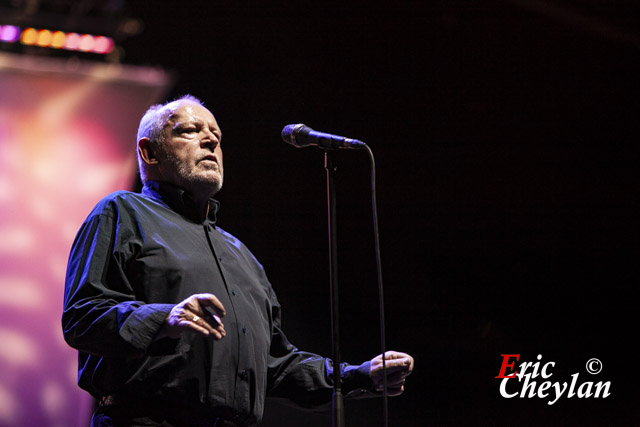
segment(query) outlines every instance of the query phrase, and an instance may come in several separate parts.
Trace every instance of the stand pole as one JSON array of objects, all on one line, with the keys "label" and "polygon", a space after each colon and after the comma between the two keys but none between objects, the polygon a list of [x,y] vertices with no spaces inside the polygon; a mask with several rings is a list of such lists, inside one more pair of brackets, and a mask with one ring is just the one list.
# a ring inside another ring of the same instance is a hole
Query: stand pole
[{"label": "stand pole", "polygon": [[331,319],[332,331],[333,361],[333,376],[334,382],[332,407],[333,405],[333,427],[344,427],[344,408],[342,390],[341,365],[339,323],[339,314],[337,250],[336,207],[335,177],[336,167],[334,161],[334,153],[330,150],[325,150],[325,168],[327,172],[327,194],[328,216],[329,260],[331,299]]}]

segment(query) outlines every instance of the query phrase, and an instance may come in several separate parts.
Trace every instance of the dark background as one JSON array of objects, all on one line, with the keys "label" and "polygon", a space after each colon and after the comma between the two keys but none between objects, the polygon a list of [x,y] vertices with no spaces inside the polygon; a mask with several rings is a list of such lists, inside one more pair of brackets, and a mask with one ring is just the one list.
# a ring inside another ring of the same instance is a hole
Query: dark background
[{"label": "dark background", "polygon": [[[289,6],[272,2],[131,2],[131,15],[144,21],[144,32],[125,41],[125,64],[156,65],[175,71],[178,81],[168,99],[188,92],[203,99],[223,128],[226,177],[219,224],[245,242],[264,265],[284,307],[284,326],[291,341],[302,349],[331,355],[324,162],[322,150],[293,148],[280,140],[283,125],[302,122],[319,130],[364,140],[375,152],[389,348],[412,353],[417,363],[404,395],[390,400],[391,426],[456,425],[629,425],[639,422],[635,320],[638,253],[638,121],[640,86],[640,5],[633,1],[467,1],[325,3]],[[358,363],[379,353],[378,310],[369,189],[369,164],[365,151],[338,152],[338,215],[343,359]],[[579,371],[579,382],[612,381],[608,399],[561,398],[553,407],[544,399],[501,398],[497,376],[504,353],[520,354],[520,361],[556,361],[551,381],[568,382]],[[330,425],[330,416],[303,413],[274,404],[268,407],[264,425]],[[347,426],[381,425],[380,400],[347,402]],[[594,356],[602,360],[603,372],[593,377],[585,371],[585,362]]]}]

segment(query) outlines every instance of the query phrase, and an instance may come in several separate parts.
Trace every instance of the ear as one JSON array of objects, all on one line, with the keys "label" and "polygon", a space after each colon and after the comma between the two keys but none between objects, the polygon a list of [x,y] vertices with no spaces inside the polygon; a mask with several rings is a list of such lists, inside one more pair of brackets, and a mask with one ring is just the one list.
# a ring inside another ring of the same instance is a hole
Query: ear
[{"label": "ear", "polygon": [[158,164],[158,160],[155,152],[153,149],[150,139],[146,137],[142,137],[138,142],[137,147],[140,157],[145,164],[150,165],[154,164]]}]

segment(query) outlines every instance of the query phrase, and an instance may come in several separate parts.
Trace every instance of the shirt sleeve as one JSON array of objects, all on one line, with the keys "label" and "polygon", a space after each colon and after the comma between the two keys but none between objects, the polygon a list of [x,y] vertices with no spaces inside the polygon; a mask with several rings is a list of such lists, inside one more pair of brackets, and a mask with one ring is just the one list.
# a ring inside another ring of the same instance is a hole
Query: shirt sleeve
[{"label": "shirt sleeve", "polygon": [[[269,358],[269,397],[282,398],[304,409],[319,410],[329,409],[333,393],[333,386],[335,367],[332,360],[315,354],[299,350],[289,342],[280,326],[280,307],[276,300],[273,306],[273,332]],[[359,365],[352,365],[342,362],[339,370],[342,380],[342,391],[345,399],[352,399],[378,396],[373,387],[373,383],[369,375],[370,361]]]},{"label": "shirt sleeve", "polygon": [[96,208],[83,224],[76,237],[71,250],[67,269],[62,322],[64,337],[69,345],[83,352],[108,357],[140,357],[152,350],[154,339],[173,306],[172,304],[146,304],[142,301],[137,300],[134,290],[125,273],[125,267],[127,260],[127,251],[120,249],[129,245],[133,231],[121,222],[113,201]]}]

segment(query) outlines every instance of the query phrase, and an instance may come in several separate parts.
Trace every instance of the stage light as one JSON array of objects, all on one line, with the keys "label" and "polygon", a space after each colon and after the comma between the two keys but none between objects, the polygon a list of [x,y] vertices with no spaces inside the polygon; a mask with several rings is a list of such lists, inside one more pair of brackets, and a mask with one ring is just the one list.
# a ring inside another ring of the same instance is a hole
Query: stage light
[{"label": "stage light", "polygon": [[36,44],[39,46],[43,47],[47,47],[51,45],[52,39],[52,35],[51,31],[47,30],[39,30],[38,33]]},{"label": "stage light", "polygon": [[64,49],[71,50],[77,50],[79,46],[80,42],[80,35],[76,33],[67,33],[66,35],[66,39],[64,47]]},{"label": "stage light", "polygon": [[27,45],[35,45],[37,41],[38,35],[37,30],[34,28],[28,28],[23,31],[21,36],[20,39],[21,43]]},{"label": "stage light", "polygon": [[93,50],[94,44],[94,40],[93,36],[88,34],[85,34],[80,37],[79,50],[86,52],[89,52]]},{"label": "stage light", "polygon": [[105,54],[110,52],[114,49],[114,44],[113,40],[107,37],[101,36],[96,36],[95,41],[93,52],[101,54]]},{"label": "stage light", "polygon": [[59,49],[64,47],[65,46],[66,38],[67,38],[63,31],[55,31],[52,36],[51,47],[54,48]]},{"label": "stage light", "polygon": [[20,30],[18,27],[11,25],[0,26],[0,41],[12,43],[17,41],[20,36]]}]

